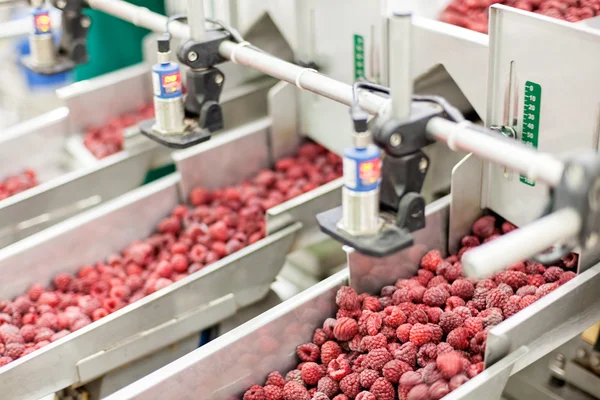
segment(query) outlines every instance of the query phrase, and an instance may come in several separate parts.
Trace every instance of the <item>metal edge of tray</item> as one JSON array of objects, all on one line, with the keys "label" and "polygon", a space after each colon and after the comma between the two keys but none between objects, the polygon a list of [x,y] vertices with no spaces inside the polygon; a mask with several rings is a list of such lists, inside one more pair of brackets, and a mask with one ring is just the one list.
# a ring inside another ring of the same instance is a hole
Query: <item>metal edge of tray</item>
[{"label": "metal edge of tray", "polygon": [[8,128],[0,134],[0,158],[2,162],[0,166],[0,180],[12,174],[19,173],[28,168],[35,171],[40,182],[46,182],[66,172],[73,170],[74,165],[69,165],[65,160],[63,146],[69,130],[68,116],[70,111],[65,107],[61,107]]},{"label": "metal edge of tray", "polygon": [[14,242],[87,209],[114,198],[135,188],[142,184],[151,163],[153,146],[141,146],[134,151],[119,153],[97,162],[95,166],[82,168],[55,178],[38,186],[4,200],[0,204],[0,247]]},{"label": "metal edge of tray", "polygon": [[[283,265],[286,255],[301,224],[297,223],[233,254],[194,274],[132,304],[28,356],[18,360],[0,369],[0,379],[3,383],[3,394],[15,398],[40,396],[67,386],[97,377],[115,368],[135,360],[232,315],[240,308],[257,301],[268,293],[269,286]],[[179,176],[175,174],[138,189],[99,208],[65,222],[0,251],[0,271],[4,280],[8,269],[17,282],[4,296],[11,297],[25,290],[34,275],[36,280],[48,282],[54,274],[60,271],[74,272],[81,265],[120,250],[131,241],[150,234],[158,220],[168,214],[174,205],[179,202],[177,187]],[[26,277],[17,276],[29,264],[38,268]],[[98,247],[97,237],[106,238],[106,242]],[[137,221],[144,225],[143,229],[130,221]]]},{"label": "metal edge of tray", "polygon": [[296,366],[296,348],[300,343],[310,342],[315,328],[327,318],[336,314],[335,295],[338,289],[348,282],[348,270],[345,269],[210,342],[202,347],[111,395],[105,400],[144,399],[180,399],[211,400],[229,399],[237,396],[253,384],[262,383],[270,371],[278,370],[284,372]]},{"label": "metal edge of tray", "polygon": [[397,279],[411,277],[415,275],[423,255],[431,249],[439,249],[443,255],[447,253],[446,248],[448,236],[448,223],[450,203],[450,196],[448,195],[427,205],[425,210],[426,216],[426,227],[413,233],[415,245],[387,257],[377,258],[364,255],[345,245],[350,273],[350,284],[356,291],[374,293],[386,285],[393,285]]}]

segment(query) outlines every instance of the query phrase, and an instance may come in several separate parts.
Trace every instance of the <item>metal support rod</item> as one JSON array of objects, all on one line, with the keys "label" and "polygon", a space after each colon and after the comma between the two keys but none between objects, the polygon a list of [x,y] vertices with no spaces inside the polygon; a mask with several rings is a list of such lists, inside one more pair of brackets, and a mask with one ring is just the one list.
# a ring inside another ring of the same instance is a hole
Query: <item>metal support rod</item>
[{"label": "metal support rod", "polygon": [[582,221],[577,212],[571,208],[566,208],[557,211],[516,230],[466,252],[462,258],[463,270],[467,277],[480,278],[489,277],[495,273],[545,250],[556,244],[572,240],[580,232]]},{"label": "metal support rod", "polygon": [[446,142],[449,148],[455,151],[460,150],[471,152],[480,158],[514,170],[525,175],[532,180],[542,182],[552,187],[558,186],[562,178],[564,167],[564,163],[551,155],[539,152],[521,143],[492,132],[487,134],[474,129],[472,124],[457,123],[437,117],[430,120],[426,127],[428,134],[437,140]]},{"label": "metal support rod", "polygon": [[389,61],[388,78],[392,100],[392,117],[401,120],[407,120],[410,116],[413,90],[412,67],[412,15],[409,13],[398,13],[388,18],[388,57]]},{"label": "metal support rod", "polygon": [[205,25],[204,4],[204,0],[187,0],[188,8],[188,23],[190,31],[190,36],[192,40],[199,42],[203,40],[205,36]]}]

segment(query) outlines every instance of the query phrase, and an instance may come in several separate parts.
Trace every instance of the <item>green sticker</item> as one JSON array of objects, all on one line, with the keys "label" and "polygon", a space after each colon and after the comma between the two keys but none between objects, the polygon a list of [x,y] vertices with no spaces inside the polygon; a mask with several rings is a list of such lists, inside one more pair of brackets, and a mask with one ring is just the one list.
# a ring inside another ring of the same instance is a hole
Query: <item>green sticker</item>
[{"label": "green sticker", "polygon": [[359,35],[354,35],[354,69],[355,81],[365,77],[365,48],[364,37]]},{"label": "green sticker", "polygon": [[[541,87],[539,84],[529,81],[525,82],[524,97],[524,104],[522,130],[522,142],[534,148],[538,148],[538,146],[541,99]],[[520,177],[520,181],[530,186],[535,186],[535,182],[530,180],[526,176],[522,175]]]}]

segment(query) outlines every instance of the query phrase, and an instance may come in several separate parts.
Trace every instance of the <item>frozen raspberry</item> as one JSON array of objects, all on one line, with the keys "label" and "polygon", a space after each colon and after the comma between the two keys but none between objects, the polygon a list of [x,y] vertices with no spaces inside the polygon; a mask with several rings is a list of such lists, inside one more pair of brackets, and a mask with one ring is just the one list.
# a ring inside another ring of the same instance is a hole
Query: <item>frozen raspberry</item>
[{"label": "frozen raspberry", "polygon": [[26,343],[27,342],[32,342],[34,339],[37,332],[36,326],[32,325],[23,325],[20,330],[20,334]]},{"label": "frozen raspberry", "polygon": [[546,269],[542,264],[531,261],[527,261],[525,264],[525,268],[524,272],[529,275],[542,274],[544,273]]},{"label": "frozen raspberry", "polygon": [[301,384],[297,382],[287,382],[283,389],[283,396],[284,400],[310,400],[310,397],[306,388]]},{"label": "frozen raspberry", "polygon": [[43,305],[47,305],[51,307],[55,307],[59,304],[60,300],[56,293],[52,292],[45,292],[40,295],[40,296],[38,300],[38,304]]},{"label": "frozen raspberry", "polygon": [[561,260],[565,268],[570,269],[572,269],[576,267],[578,263],[578,255],[574,253],[571,253],[566,256],[562,257]]},{"label": "frozen raspberry", "polygon": [[430,323],[438,324],[442,313],[443,312],[441,308],[437,307],[429,307],[426,311],[427,316]]},{"label": "frozen raspberry", "polygon": [[45,291],[43,286],[39,284],[33,284],[28,290],[27,294],[30,300],[35,301],[37,301],[40,297]]},{"label": "frozen raspberry", "polygon": [[485,216],[480,218],[473,224],[472,228],[473,234],[481,239],[485,239],[491,236],[495,233],[495,227],[496,219],[492,216]]},{"label": "frozen raspberry", "polygon": [[517,271],[525,273],[525,264],[522,262],[518,262],[508,267],[508,270]]},{"label": "frozen raspberry", "polygon": [[419,323],[424,324],[428,323],[428,319],[427,314],[426,312],[420,309],[416,309],[418,310],[413,311],[408,318],[407,323],[415,325],[413,324]]},{"label": "frozen raspberry", "polygon": [[535,295],[535,294],[537,287],[536,287],[532,285],[527,285],[522,287],[517,290],[516,295],[522,297],[529,295]]},{"label": "frozen raspberry", "polygon": [[319,392],[315,392],[313,396],[312,395],[311,400],[330,400],[328,396],[323,393]]},{"label": "frozen raspberry", "polygon": [[466,303],[465,307],[467,307],[471,313],[472,316],[476,316],[479,314],[479,310],[475,307],[474,301],[470,300]]},{"label": "frozen raspberry", "polygon": [[24,344],[18,343],[9,343],[5,345],[4,357],[5,356],[13,358],[11,359],[15,359],[19,358],[25,349],[25,348]]},{"label": "frozen raspberry", "polygon": [[404,373],[400,379],[399,383],[401,387],[406,387],[411,388],[421,383],[422,379],[421,374],[420,372],[413,371],[409,371]]},{"label": "frozen raspberry", "polygon": [[457,328],[461,327],[463,324],[463,319],[457,314],[453,312],[443,312],[440,317],[439,325],[446,334]]},{"label": "frozen raspberry", "polygon": [[402,324],[406,323],[407,318],[406,314],[398,307],[392,307],[391,313],[385,317],[384,317],[383,321],[384,325],[394,328],[396,328]]},{"label": "frozen raspberry", "polygon": [[435,382],[444,378],[441,373],[438,369],[436,363],[431,363],[421,369],[422,382],[428,385],[430,385]]},{"label": "frozen raspberry", "polygon": [[448,334],[447,338],[447,342],[457,350],[463,350],[469,348],[469,332],[465,327],[460,327],[453,330]]},{"label": "frozen raspberry", "polygon": [[527,274],[519,271],[510,270],[508,271],[503,271],[496,275],[496,283],[505,283],[509,285],[514,291],[521,287],[527,285]]},{"label": "frozen raspberry", "polygon": [[395,396],[395,390],[392,384],[384,378],[378,378],[371,386],[370,391],[375,397],[378,400],[394,400]]},{"label": "frozen raspberry", "polygon": [[534,295],[529,295],[522,297],[519,302],[519,309],[521,310],[537,301],[537,297]]},{"label": "frozen raspberry", "polygon": [[67,330],[62,330],[52,335],[50,339],[51,342],[54,342],[61,339],[71,333]]},{"label": "frozen raspberry", "polygon": [[447,282],[452,282],[457,279],[459,279],[462,275],[462,264],[459,262],[455,262],[455,263],[446,268],[443,274],[443,276],[449,281]]},{"label": "frozen raspberry", "polygon": [[409,342],[404,344],[398,349],[393,352],[393,355],[395,359],[406,362],[410,366],[414,368],[416,364],[417,348],[413,343]]},{"label": "frozen raspberry", "polygon": [[433,332],[429,326],[418,323],[413,325],[410,331],[409,340],[417,346],[420,346],[431,341]]},{"label": "frozen raspberry", "polygon": [[469,378],[466,375],[462,374],[458,374],[460,375],[456,375],[450,379],[449,385],[449,389],[452,391],[456,390],[459,387],[468,381]]},{"label": "frozen raspberry", "polygon": [[103,308],[99,308],[95,310],[94,310],[92,314],[93,321],[96,321],[108,315],[110,313]]},{"label": "frozen raspberry", "polygon": [[339,394],[335,396],[332,400],[349,400],[349,398],[344,394]]},{"label": "frozen raspberry", "polygon": [[398,308],[408,316],[417,309],[417,305],[413,303],[409,302],[405,302],[397,305]]},{"label": "frozen raspberry", "polygon": [[24,314],[28,313],[33,306],[33,304],[31,300],[27,297],[23,296],[16,298],[13,303],[13,308],[16,313]]},{"label": "frozen raspberry", "polygon": [[449,379],[458,374],[462,372],[463,368],[463,357],[460,353],[456,351],[452,351],[439,355],[436,361],[436,365],[444,377],[444,378]]},{"label": "frozen raspberry", "polygon": [[377,348],[387,348],[387,338],[382,334],[380,333],[374,336],[367,336],[363,337],[360,343],[360,347],[362,351],[368,352]]},{"label": "frozen raspberry", "polygon": [[397,328],[396,332],[397,338],[398,338],[400,342],[405,343],[409,341],[410,337],[410,332],[412,328],[412,324],[402,324]]},{"label": "frozen raspberry", "polygon": [[503,315],[505,319],[515,314],[520,310],[520,306],[519,306],[521,298],[520,296],[511,296],[506,303],[503,308]]},{"label": "frozen raspberry", "polygon": [[265,385],[264,389],[265,397],[266,395],[266,400],[283,400],[283,387],[281,387],[274,385]]},{"label": "frozen raspberry", "polygon": [[308,362],[314,362],[320,359],[320,351],[318,346],[312,343],[309,343],[298,346],[297,350],[297,354],[301,361]]},{"label": "frozen raspberry", "polygon": [[509,295],[502,291],[496,288],[489,291],[486,297],[486,308],[491,308],[495,307],[500,309],[504,307],[509,297]]},{"label": "frozen raspberry", "polygon": [[506,221],[502,223],[501,228],[503,234],[505,234],[517,229],[517,227],[511,223],[507,221]]},{"label": "frozen raspberry", "polygon": [[391,355],[387,349],[382,348],[378,348],[373,350],[368,353],[363,364],[365,367],[370,368],[379,372],[380,372],[385,364],[393,359],[392,355]]},{"label": "frozen raspberry", "polygon": [[333,331],[334,336],[337,340],[342,341],[347,341],[352,339],[358,332],[358,325],[355,319],[349,318],[341,318],[338,319]]},{"label": "frozen raspberry", "polygon": [[433,343],[426,343],[418,349],[417,358],[417,362],[419,366],[424,367],[429,364],[436,361],[437,353],[437,345]]},{"label": "frozen raspberry", "polygon": [[447,311],[453,311],[455,308],[463,306],[467,303],[461,298],[456,296],[451,296],[446,300],[445,309]]},{"label": "frozen raspberry", "polygon": [[354,398],[357,396],[361,389],[359,381],[359,374],[354,372],[346,376],[340,381],[339,385],[340,389],[344,394],[350,398]]},{"label": "frozen raspberry", "polygon": [[430,271],[435,272],[439,263],[442,259],[440,252],[437,250],[431,250],[423,256],[420,263],[421,267],[425,269]]},{"label": "frozen raspberry", "polygon": [[321,346],[328,340],[329,336],[325,333],[323,329],[319,328],[317,329],[316,329],[313,335],[313,343],[317,345],[317,346]]},{"label": "frozen raspberry", "polygon": [[471,352],[476,353],[483,353],[485,350],[485,342],[487,337],[487,333],[486,331],[482,331],[480,332],[479,332],[471,339],[470,344],[470,348]]},{"label": "frozen raspberry", "polygon": [[83,318],[79,318],[72,323],[71,327],[70,327],[73,332],[83,328],[84,327],[88,325],[92,322],[90,318],[86,316],[81,317]]},{"label": "frozen raspberry", "polygon": [[447,299],[450,295],[447,291],[437,286],[426,290],[423,296],[423,303],[429,306],[434,307],[440,307],[444,305]]},{"label": "frozen raspberry", "polygon": [[18,336],[20,337],[20,330],[17,326],[10,324],[6,323],[0,326],[0,339],[6,343],[12,339],[13,337]]},{"label": "frozen raspberry", "polygon": [[349,287],[345,286],[338,290],[336,297],[336,303],[341,309],[350,310],[356,310],[360,309],[360,303],[358,299],[358,295],[355,290]]},{"label": "frozen raspberry", "polygon": [[344,355],[340,355],[334,360],[330,361],[327,367],[327,374],[332,378],[337,381],[339,381],[349,374],[350,374],[352,370],[351,366],[349,362]]},{"label": "frozen raspberry", "polygon": [[379,378],[380,378],[380,374],[376,371],[371,369],[365,369],[360,373],[359,377],[359,381],[361,386],[367,389],[369,389],[375,381]]},{"label": "frozen raspberry", "polygon": [[469,358],[469,361],[472,363],[478,363],[483,361],[483,355],[481,354],[475,354]]},{"label": "frozen raspberry", "polygon": [[539,287],[545,284],[545,280],[542,275],[536,274],[532,275],[527,276],[527,284],[532,286]]},{"label": "frozen raspberry", "polygon": [[429,386],[425,384],[421,384],[414,386],[408,393],[407,400],[428,400],[430,399],[429,392]]},{"label": "frozen raspberry", "polygon": [[347,318],[357,318],[361,316],[362,312],[359,310],[349,310],[339,309],[336,313],[336,319]]},{"label": "frozen raspberry", "polygon": [[296,382],[302,384],[303,384],[303,381],[301,375],[301,370],[297,369],[289,371],[286,375],[285,380],[287,382]]},{"label": "frozen raspberry", "polygon": [[546,269],[546,270],[543,274],[544,280],[548,283],[554,282],[560,280],[561,277],[563,273],[563,271],[560,267],[552,266]]},{"label": "frozen raspberry", "polygon": [[380,292],[381,297],[391,297],[393,294],[397,289],[397,287],[392,285],[388,285],[383,287]]},{"label": "frozen raspberry", "polygon": [[333,330],[337,322],[337,320],[333,318],[328,318],[324,321],[323,326],[323,331],[329,336],[327,337],[333,338]]},{"label": "frozen raspberry", "polygon": [[503,317],[502,310],[498,308],[490,308],[481,312],[478,316],[482,321],[484,328],[491,326],[496,325],[503,321]]},{"label": "frozen raspberry", "polygon": [[0,356],[0,368],[8,364],[14,360],[10,357],[6,356]]},{"label": "frozen raspberry", "polygon": [[479,332],[483,330],[483,324],[481,318],[477,317],[470,317],[464,320],[464,327],[469,331],[470,337],[474,336],[477,332]]},{"label": "frozen raspberry", "polygon": [[432,271],[424,269],[418,269],[416,279],[422,284],[420,285],[426,286],[429,281],[434,277],[434,273]]},{"label": "frozen raspberry", "polygon": [[448,281],[442,276],[435,276],[428,282],[427,287],[428,289],[431,288],[442,285],[447,285],[448,283]]},{"label": "frozen raspberry", "polygon": [[382,306],[377,297],[372,296],[368,296],[364,298],[362,305],[362,309],[364,310],[368,310],[373,312],[377,312],[381,311],[383,307]]},{"label": "frozen raspberry", "polygon": [[325,394],[330,398],[333,398],[337,394],[339,390],[339,386],[338,382],[331,378],[326,376],[319,380],[317,387],[318,392],[321,392]]},{"label": "frozen raspberry", "polygon": [[63,273],[56,276],[53,281],[56,288],[64,292],[68,291],[70,287],[73,280],[73,278],[70,274]]},{"label": "frozen raspberry", "polygon": [[558,282],[553,282],[551,283],[547,283],[542,285],[536,290],[536,294],[535,295],[538,299],[548,294],[554,290],[559,286]]},{"label": "frozen raspberry", "polygon": [[430,399],[433,400],[438,400],[442,398],[447,394],[450,392],[449,386],[447,381],[443,380],[442,380],[435,382],[430,386],[429,391]]},{"label": "frozen raspberry", "polygon": [[469,378],[473,378],[474,377],[483,371],[484,367],[484,363],[483,362],[479,362],[481,363],[473,364],[467,369],[467,375]]},{"label": "frozen raspberry", "polygon": [[383,376],[390,382],[396,384],[399,382],[400,378],[404,373],[408,371],[412,371],[412,367],[407,363],[403,361],[397,360],[392,360],[385,364],[382,370]]},{"label": "frozen raspberry", "polygon": [[480,245],[481,243],[478,237],[474,236],[466,236],[461,239],[461,246],[464,247],[475,247]]},{"label": "frozen raspberry", "polygon": [[471,317],[473,315],[472,314],[469,308],[465,306],[458,306],[452,310],[452,312],[458,315],[464,320]]},{"label": "frozen raspberry", "polygon": [[577,276],[576,273],[575,273],[571,271],[565,271],[567,272],[563,272],[558,281],[559,285],[562,285],[569,281]]},{"label": "frozen raspberry", "polygon": [[436,344],[440,342],[441,341],[444,334],[443,330],[440,326],[436,324],[428,323],[427,325],[431,328],[432,332],[432,342]]},{"label": "frozen raspberry", "polygon": [[475,288],[472,283],[465,279],[457,279],[452,283],[451,288],[451,292],[452,296],[457,296],[465,300],[469,299],[473,296]]},{"label": "frozen raspberry", "polygon": [[377,399],[374,394],[371,393],[367,391],[362,391],[357,395],[356,400],[377,400]]},{"label": "frozen raspberry", "polygon": [[38,343],[44,341],[49,341],[51,337],[54,333],[54,331],[48,328],[42,327],[44,328],[38,328],[37,332],[34,338],[34,342]]},{"label": "frozen raspberry", "polygon": [[454,351],[454,349],[451,345],[446,342],[442,342],[438,344],[437,345],[437,352],[438,356],[445,353],[452,351]]},{"label": "frozen raspberry", "polygon": [[285,381],[282,376],[278,371],[275,371],[270,373],[267,377],[265,384],[265,386],[272,385],[277,386],[283,388],[284,384],[285,386]]},{"label": "frozen raspberry", "polygon": [[367,334],[372,336],[376,335],[379,331],[383,323],[383,320],[380,314],[376,313],[371,313],[366,317],[365,321],[365,325]]},{"label": "frozen raspberry", "polygon": [[317,385],[318,381],[323,377],[323,371],[317,363],[313,362],[305,362],[301,370],[301,376],[304,382],[308,385],[312,386]]}]

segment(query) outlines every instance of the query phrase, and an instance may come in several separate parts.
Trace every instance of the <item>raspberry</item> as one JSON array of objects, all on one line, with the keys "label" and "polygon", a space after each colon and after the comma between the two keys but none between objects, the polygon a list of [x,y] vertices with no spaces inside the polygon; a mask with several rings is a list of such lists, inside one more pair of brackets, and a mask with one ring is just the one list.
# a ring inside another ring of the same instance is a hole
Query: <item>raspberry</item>
[{"label": "raspberry", "polygon": [[321,392],[325,394],[330,398],[332,398],[337,394],[339,390],[339,386],[337,382],[333,379],[327,376],[325,376],[319,380],[317,387],[318,392]]},{"label": "raspberry", "polygon": [[523,272],[510,270],[508,271],[503,271],[498,274],[496,278],[496,283],[505,283],[509,285],[514,291],[521,287],[527,285],[527,275]]},{"label": "raspberry", "polygon": [[320,351],[318,346],[312,343],[309,343],[298,346],[297,351],[296,349],[297,354],[301,361],[308,362],[315,362],[320,359]]},{"label": "raspberry", "polygon": [[471,352],[476,353],[483,353],[485,350],[485,343],[487,336],[487,332],[483,331],[482,331],[480,332],[479,332],[471,339],[470,344],[470,348]]},{"label": "raspberry", "polygon": [[392,360],[385,364],[382,370],[383,376],[390,382],[396,384],[399,382],[400,378],[404,373],[408,371],[412,371],[412,367],[404,361],[396,360]]},{"label": "raspberry", "polygon": [[505,319],[515,314],[520,310],[520,305],[519,307],[521,297],[519,296],[511,296],[508,300],[503,308],[503,315]]},{"label": "raspberry", "polygon": [[536,274],[534,275],[529,275],[527,278],[527,284],[532,286],[539,287],[545,284],[545,280],[542,275]]},{"label": "raspberry", "polygon": [[52,307],[56,307],[59,304],[60,300],[55,292],[45,292],[40,295],[40,296],[38,300],[38,304],[43,305],[47,305]]},{"label": "raspberry", "polygon": [[463,368],[463,359],[462,354],[456,351],[452,351],[439,355],[436,361],[436,365],[444,377],[444,378],[449,379],[458,374],[462,372]]},{"label": "raspberry", "polygon": [[420,372],[413,371],[409,371],[404,373],[400,379],[399,384],[402,388],[403,387],[411,388],[421,383],[422,379],[421,374]]},{"label": "raspberry", "polygon": [[427,316],[430,323],[434,323],[435,324],[439,323],[440,317],[442,313],[443,312],[441,308],[437,307],[429,307],[426,311]]},{"label": "raspberry", "polygon": [[424,367],[430,363],[435,362],[437,355],[437,345],[433,343],[427,343],[421,346],[417,354],[417,362],[419,366]]},{"label": "raspberry", "polygon": [[431,250],[422,257],[420,265],[423,269],[435,272],[439,263],[442,259],[440,252],[437,250]]},{"label": "raspberry", "polygon": [[421,369],[422,381],[424,383],[428,385],[430,385],[436,381],[440,380],[443,378],[441,373],[437,368],[436,363],[430,363],[425,367]]},{"label": "raspberry", "polygon": [[15,313],[25,314],[29,312],[31,307],[33,307],[33,304],[31,300],[27,297],[22,296],[16,298],[13,303],[13,308]]},{"label": "raspberry", "polygon": [[465,279],[457,279],[452,283],[451,288],[451,292],[452,296],[456,296],[466,300],[472,297],[475,289],[472,283]]},{"label": "raspberry", "polygon": [[377,297],[372,296],[368,296],[363,300],[362,309],[364,310],[368,310],[374,312],[378,312],[382,310],[382,307]]},{"label": "raspberry", "polygon": [[351,373],[351,367],[349,361],[345,359],[345,355],[340,355],[334,360],[330,361],[327,367],[327,374],[332,378],[337,381],[339,381],[349,374]]},{"label": "raspberry", "polygon": [[470,317],[464,320],[464,326],[469,332],[470,337],[474,336],[477,333],[483,330],[483,324],[481,319],[477,317]]},{"label": "raspberry", "polygon": [[536,294],[535,295],[538,299],[548,294],[554,290],[559,286],[558,282],[554,282],[550,283],[547,283],[543,285],[542,285],[536,290]]},{"label": "raspberry", "polygon": [[537,297],[533,295],[529,295],[522,297],[519,302],[519,309],[521,310],[537,301]]},{"label": "raspberry", "polygon": [[531,285],[527,285],[522,287],[517,290],[516,295],[522,297],[529,295],[535,295],[536,289],[537,289],[535,286]]},{"label": "raspberry", "polygon": [[418,310],[413,311],[408,318],[407,323],[415,325],[413,324],[420,323],[425,324],[428,322],[428,318],[426,312],[420,309],[416,309]]},{"label": "raspberry", "polygon": [[310,400],[310,397],[306,388],[301,384],[297,382],[287,382],[283,389],[283,400]]},{"label": "raspberry", "polygon": [[37,301],[44,292],[45,291],[43,286],[39,284],[33,284],[28,290],[27,294],[30,300],[35,301]]},{"label": "raspberry", "polygon": [[571,269],[577,266],[578,262],[578,255],[574,253],[570,253],[570,254],[561,258],[561,260],[565,268],[570,269]]},{"label": "raspberry", "polygon": [[339,385],[340,389],[344,394],[350,398],[354,398],[357,396],[361,389],[359,381],[359,374],[354,372],[346,376],[341,380]]},{"label": "raspberry", "polygon": [[449,281],[447,282],[452,282],[457,279],[459,279],[462,275],[462,265],[460,262],[456,262],[445,269],[443,276]]},{"label": "raspberry", "polygon": [[56,288],[64,292],[68,291],[70,287],[73,280],[73,278],[71,275],[64,273],[58,275],[54,278],[53,282]]},{"label": "raspberry", "polygon": [[475,247],[480,245],[481,243],[478,237],[474,236],[464,236],[461,240],[461,246],[464,247]]},{"label": "raspberry", "polygon": [[546,270],[543,274],[544,280],[548,283],[554,282],[560,280],[561,277],[563,273],[563,271],[560,267],[552,266],[546,269]]},{"label": "raspberry", "polygon": [[453,330],[448,334],[447,338],[447,342],[457,350],[463,350],[469,348],[469,332],[465,327],[460,327]]},{"label": "raspberry", "polygon": [[306,362],[303,366],[301,370],[301,376],[303,381],[308,385],[317,385],[318,381],[323,377],[323,371],[317,363],[313,362]]},{"label": "raspberry", "polygon": [[417,305],[410,302],[405,302],[397,305],[398,308],[408,316],[417,309]]},{"label": "raspberry", "polygon": [[420,346],[430,341],[431,341],[433,332],[429,326],[418,323],[413,325],[410,331],[409,340],[417,346]]},{"label": "raspberry", "polygon": [[473,234],[481,239],[485,239],[491,236],[495,233],[495,227],[496,219],[492,216],[484,216],[475,221],[472,227]]},{"label": "raspberry", "polygon": [[421,384],[414,386],[408,393],[407,399],[410,400],[429,400],[429,386],[425,384]]},{"label": "raspberry", "polygon": [[457,314],[453,312],[443,312],[440,317],[439,325],[446,334],[450,333],[453,330],[462,326],[463,324],[463,319]]},{"label": "raspberry", "polygon": [[301,375],[301,370],[297,369],[293,370],[292,370],[287,373],[285,379],[286,383],[289,382],[296,382],[302,384],[303,384],[303,381]]},{"label": "raspberry", "polygon": [[370,368],[379,372],[381,371],[385,364],[393,359],[392,355],[391,355],[387,349],[382,348],[378,348],[373,350],[368,353],[363,365],[368,368]]},{"label": "raspberry", "polygon": [[347,318],[357,318],[361,316],[362,312],[359,310],[349,310],[339,309],[336,313],[336,319]]},{"label": "raspberry", "polygon": [[339,308],[347,310],[356,310],[360,309],[360,303],[358,299],[358,295],[355,290],[349,287],[345,286],[338,290],[336,297],[336,303]]},{"label": "raspberry", "polygon": [[377,400],[374,394],[371,393],[367,391],[362,391],[357,395],[356,400]]},{"label": "raspberry", "polygon": [[317,392],[312,396],[311,400],[330,400],[328,396],[323,393]]},{"label": "raspberry", "polygon": [[459,306],[455,308],[451,311],[458,315],[464,320],[471,317],[473,315],[472,314],[469,308],[465,306]]},{"label": "raspberry", "polygon": [[384,316],[383,323],[384,325],[389,327],[396,328],[402,324],[406,323],[407,318],[406,314],[398,307],[393,307],[391,313],[385,317]]},{"label": "raspberry", "polygon": [[473,364],[467,369],[467,375],[469,378],[473,378],[474,377],[483,371],[484,367],[484,363],[483,362],[479,362],[481,363]]},{"label": "raspberry", "polygon": [[272,385],[266,385],[263,389],[266,397],[266,400],[283,400],[283,388],[278,386]]},{"label": "raspberry", "polygon": [[484,328],[491,326],[496,325],[503,321],[503,317],[502,310],[498,308],[492,308],[482,311],[477,317],[481,318]]},{"label": "raspberry", "polygon": [[71,331],[76,331],[90,324],[92,322],[91,321],[88,316],[83,316],[85,317],[80,318],[73,322],[73,324],[71,326]]},{"label": "raspberry", "polygon": [[271,385],[277,386],[283,388],[284,384],[285,386],[285,381],[282,376],[278,371],[273,371],[275,372],[272,372],[268,375],[265,383],[265,387]]},{"label": "raspberry", "polygon": [[494,307],[499,308],[503,308],[507,301],[509,297],[509,295],[502,291],[496,288],[489,291],[486,297],[486,308],[492,308]]},{"label": "raspberry", "polygon": [[413,368],[416,364],[417,348],[413,343],[409,342],[404,344],[398,349],[393,352],[394,358],[398,360],[403,361]]},{"label": "raspberry", "polygon": [[17,326],[6,323],[0,326],[0,339],[1,339],[6,343],[12,338],[16,336],[20,336],[20,331],[18,327]]},{"label": "raspberry", "polygon": [[435,344],[439,343],[442,340],[444,333],[442,329],[439,325],[430,323],[426,324],[431,327],[432,331],[432,342]]},{"label": "raspberry", "polygon": [[37,332],[34,338],[34,342],[38,343],[44,341],[49,341],[51,337],[54,333],[54,331],[48,328],[44,327],[40,328],[38,328]]},{"label": "raspberry", "polygon": [[[34,339],[37,331],[35,326],[33,325],[23,325],[20,330],[20,334],[26,342],[32,342]],[[2,353],[1,351],[0,354]]]},{"label": "raspberry", "polygon": [[459,387],[463,384],[467,382],[469,378],[467,376],[463,374],[458,374],[460,375],[456,375],[450,379],[449,385],[449,389],[452,391],[456,390]]},{"label": "raspberry", "polygon": [[333,336],[333,329],[335,326],[337,322],[337,320],[333,318],[328,318],[324,321],[323,326],[323,330],[331,339]]},{"label": "raspberry", "polygon": [[446,300],[450,296],[448,292],[440,287],[436,286],[426,290],[423,296],[423,303],[429,306],[434,307],[440,307],[444,305]]},{"label": "raspberry", "polygon": [[563,273],[559,279],[559,285],[562,285],[569,281],[577,276],[576,273],[575,273],[571,271],[567,271]]},{"label": "raspberry", "polygon": [[450,296],[446,301],[445,310],[448,311],[453,311],[455,308],[463,306],[467,303],[461,298],[456,296]]},{"label": "raspberry", "polygon": [[539,274],[543,274],[544,273],[546,269],[542,264],[530,261],[525,262],[525,268],[524,272],[529,275]]},{"label": "raspberry", "polygon": [[387,348],[387,338],[382,334],[380,333],[374,336],[367,336],[363,337],[360,343],[360,348],[364,351],[368,352],[377,348]]},{"label": "raspberry", "polygon": [[429,281],[434,277],[434,273],[431,271],[424,269],[418,269],[416,279],[422,284],[420,285],[426,286]]},{"label": "raspberry", "polygon": [[365,324],[366,332],[367,334],[372,336],[376,335],[379,331],[383,323],[383,320],[381,316],[377,313],[372,313],[368,315],[367,315],[365,319]]},{"label": "raspberry", "polygon": [[12,342],[14,343],[9,343],[5,345],[5,346],[4,356],[11,357],[9,358],[15,359],[19,358],[25,349],[25,348],[24,344]]},{"label": "raspberry", "polygon": [[437,352],[438,356],[445,353],[452,351],[454,351],[454,349],[451,345],[446,342],[442,342],[437,345]]},{"label": "raspberry", "polygon": [[431,288],[442,285],[447,284],[448,284],[448,281],[442,276],[435,276],[428,282],[427,287],[427,288]]},{"label": "raspberry", "polygon": [[339,394],[332,399],[333,400],[349,400],[349,399],[346,395],[342,394]]},{"label": "raspberry", "polygon": [[0,356],[0,367],[2,367],[8,364],[14,360],[10,357],[6,356]]},{"label": "raspberry", "polygon": [[110,313],[103,308],[99,308],[95,310],[94,310],[92,314],[93,321],[96,321],[108,315]]},{"label": "raspberry", "polygon": [[370,392],[374,395],[377,400],[394,400],[395,396],[395,392],[394,388],[391,383],[384,378],[379,378],[371,385]]},{"label": "raspberry", "polygon": [[334,337],[340,341],[347,341],[352,339],[358,332],[358,325],[355,319],[349,318],[339,318],[333,330]]},{"label": "raspberry", "polygon": [[317,328],[314,333],[313,338],[313,343],[317,345],[317,346],[321,346],[327,341],[328,337],[328,336],[324,331],[323,329],[319,328]]},{"label": "raspberry", "polygon": [[397,287],[392,285],[388,285],[383,287],[380,292],[381,297],[391,297],[393,294],[397,289]]},{"label": "raspberry", "polygon": [[508,270],[523,272],[525,272],[525,264],[522,262],[518,262],[508,267]]},{"label": "raspberry", "polygon": [[371,369],[365,369],[360,373],[359,377],[359,381],[361,386],[367,389],[369,389],[375,381],[379,378],[380,378],[380,374],[376,371]]}]

